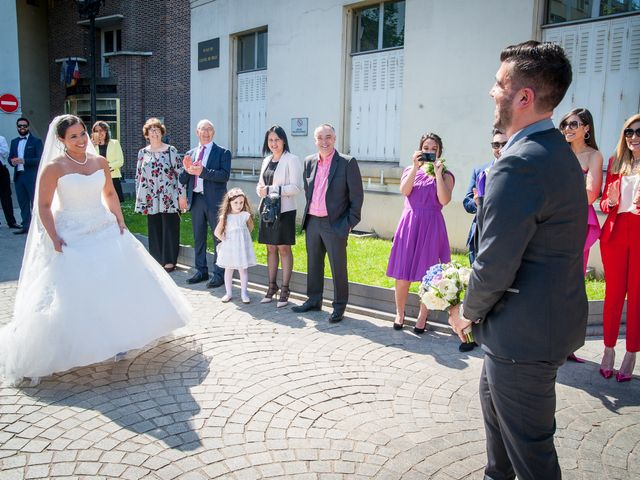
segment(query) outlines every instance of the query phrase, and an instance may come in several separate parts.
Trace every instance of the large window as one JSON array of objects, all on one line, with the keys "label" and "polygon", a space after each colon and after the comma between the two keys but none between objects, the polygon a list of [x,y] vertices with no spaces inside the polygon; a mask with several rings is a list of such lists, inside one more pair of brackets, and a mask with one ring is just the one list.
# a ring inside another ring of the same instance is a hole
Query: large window
[{"label": "large window", "polygon": [[238,73],[256,70],[267,69],[267,31],[261,31],[238,37]]},{"label": "large window", "polygon": [[402,47],[404,43],[405,11],[405,1],[389,1],[377,4],[373,6],[361,9],[356,11],[353,33],[353,48],[352,53],[361,53],[379,50]]},{"label": "large window", "polygon": [[[101,120],[107,122],[110,127],[110,134],[111,138],[120,139],[120,100],[115,98],[98,98],[96,101],[96,116],[97,120]],[[65,113],[79,116],[85,123],[89,130],[91,127],[90,98],[87,96],[77,96],[79,97],[70,98],[65,101]]]},{"label": "large window", "polygon": [[552,24],[594,18],[618,14],[640,11],[640,0],[547,0],[547,23]]}]

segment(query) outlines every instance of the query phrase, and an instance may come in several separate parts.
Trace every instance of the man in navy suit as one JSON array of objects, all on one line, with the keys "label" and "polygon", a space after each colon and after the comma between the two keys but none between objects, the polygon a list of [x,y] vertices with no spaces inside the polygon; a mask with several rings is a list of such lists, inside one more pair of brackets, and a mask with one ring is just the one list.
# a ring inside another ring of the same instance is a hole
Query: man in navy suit
[{"label": "man in navy suit", "polygon": [[17,120],[17,129],[19,136],[15,138],[11,141],[9,156],[9,161],[14,168],[14,183],[21,213],[22,223],[22,228],[14,233],[17,234],[26,234],[29,228],[35,193],[37,173],[40,160],[43,150],[43,144],[41,140],[30,133],[30,123],[28,119],[22,117]]},{"label": "man in navy suit", "polygon": [[494,128],[491,145],[494,157],[494,160],[486,163],[474,169],[463,201],[463,206],[466,212],[474,215],[470,229],[467,242],[467,247],[469,251],[469,256],[470,264],[473,264],[478,250],[478,236],[476,221],[479,199],[478,184],[481,177],[486,175],[490,167],[500,156],[501,150],[508,140],[505,134],[499,130]]},{"label": "man in navy suit", "polygon": [[[187,282],[193,284],[209,280],[208,268],[206,258],[206,247],[209,228],[213,234],[217,222],[219,209],[226,192],[231,168],[231,155],[230,151],[214,143],[215,129],[211,121],[204,119],[198,122],[196,134],[199,140],[199,145],[186,153],[192,162],[185,161],[185,169],[181,174],[179,179],[181,183],[187,186],[188,209],[191,212],[195,246],[195,264],[197,271]],[[206,288],[215,288],[224,284],[224,270],[216,265],[218,240],[214,237],[214,257],[213,274]]]},{"label": "man in navy suit", "polygon": [[550,118],[564,96],[572,80],[571,64],[558,44],[530,41],[505,48],[500,55],[501,65],[490,93],[496,104],[494,125],[509,137],[498,161],[489,169],[484,196],[480,198],[477,218],[480,240],[467,291],[459,315],[452,309],[449,322],[462,340],[467,328],[473,323],[473,335],[485,352],[479,390],[486,435],[487,461],[484,478],[494,480],[561,480],[561,472],[554,443],[556,402],[555,387],[557,371],[569,355],[584,344],[588,310],[583,271],[583,243],[587,229],[587,201],[583,174],[576,157]]}]

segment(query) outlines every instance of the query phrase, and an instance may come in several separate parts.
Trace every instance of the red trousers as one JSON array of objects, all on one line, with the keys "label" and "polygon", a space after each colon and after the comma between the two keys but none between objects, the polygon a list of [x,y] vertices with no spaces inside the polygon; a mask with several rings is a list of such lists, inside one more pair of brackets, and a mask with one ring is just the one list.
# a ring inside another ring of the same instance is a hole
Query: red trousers
[{"label": "red trousers", "polygon": [[601,251],[606,285],[603,316],[604,342],[606,347],[614,347],[617,341],[625,297],[627,295],[626,335],[626,351],[631,352],[640,352],[640,215],[629,213],[617,214],[612,233],[607,242],[601,245]]}]

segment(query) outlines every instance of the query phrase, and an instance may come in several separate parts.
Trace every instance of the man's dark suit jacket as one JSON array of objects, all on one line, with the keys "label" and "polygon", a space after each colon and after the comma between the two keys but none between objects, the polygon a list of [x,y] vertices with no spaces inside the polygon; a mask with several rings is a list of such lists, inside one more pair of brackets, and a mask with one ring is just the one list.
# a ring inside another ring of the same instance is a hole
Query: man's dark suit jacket
[{"label": "man's dark suit jacket", "polygon": [[[25,162],[24,167],[23,179],[27,181],[35,184],[40,160],[43,152],[43,142],[32,134],[29,134],[26,143],[23,157]],[[21,137],[17,137],[11,140],[9,159],[18,157],[18,144]],[[14,166],[14,182],[15,180],[15,174],[17,171],[17,166]]]},{"label": "man's dark suit jacket", "polygon": [[[361,218],[361,210],[364,197],[362,181],[360,171],[355,158],[340,153],[336,150],[329,170],[326,197],[326,206],[330,225],[338,236],[347,237],[351,229],[358,224]],[[307,216],[312,197],[319,156],[317,152],[305,158],[303,177],[306,200],[302,221],[302,229],[306,228]]]},{"label": "man's dark suit jacket", "polygon": [[587,226],[587,201],[583,175],[577,160],[561,133],[556,128],[531,134],[515,142],[491,168],[488,175],[486,192],[477,218],[480,235],[479,249],[464,302],[464,317],[482,321],[473,327],[474,338],[489,354],[518,361],[544,361],[563,362],[566,357],[584,344],[588,308],[584,284],[583,265],[583,249]]},{"label": "man's dark suit jacket", "polygon": [[[203,194],[208,208],[218,209],[227,190],[226,187],[230,176],[231,166],[231,155],[230,151],[219,146],[214,142],[206,161],[202,172],[200,176],[203,180]],[[187,186],[187,190],[188,208],[191,208],[193,196],[194,176],[183,170],[180,175],[179,181]],[[198,146],[187,152],[194,160],[197,158]]]},{"label": "man's dark suit jacket", "polygon": [[466,212],[474,215],[470,228],[466,245],[469,249],[470,253],[472,253],[474,258],[477,253],[477,246],[478,242],[477,233],[477,225],[476,221],[477,207],[473,198],[474,196],[473,189],[477,187],[479,175],[491,165],[491,162],[487,162],[479,167],[474,169],[463,201],[463,206]]}]

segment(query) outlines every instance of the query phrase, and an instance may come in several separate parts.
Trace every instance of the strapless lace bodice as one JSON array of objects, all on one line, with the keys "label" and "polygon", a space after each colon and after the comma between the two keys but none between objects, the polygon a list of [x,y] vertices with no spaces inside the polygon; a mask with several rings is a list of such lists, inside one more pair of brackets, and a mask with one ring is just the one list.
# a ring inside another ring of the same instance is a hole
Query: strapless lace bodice
[{"label": "strapless lace bodice", "polygon": [[105,206],[102,202],[102,195],[105,179],[103,170],[99,170],[90,175],[84,175],[76,173],[65,175],[58,179],[57,192],[57,205],[54,211],[55,224],[59,234],[67,241],[69,236],[82,236],[100,231],[117,223],[115,217]]}]

